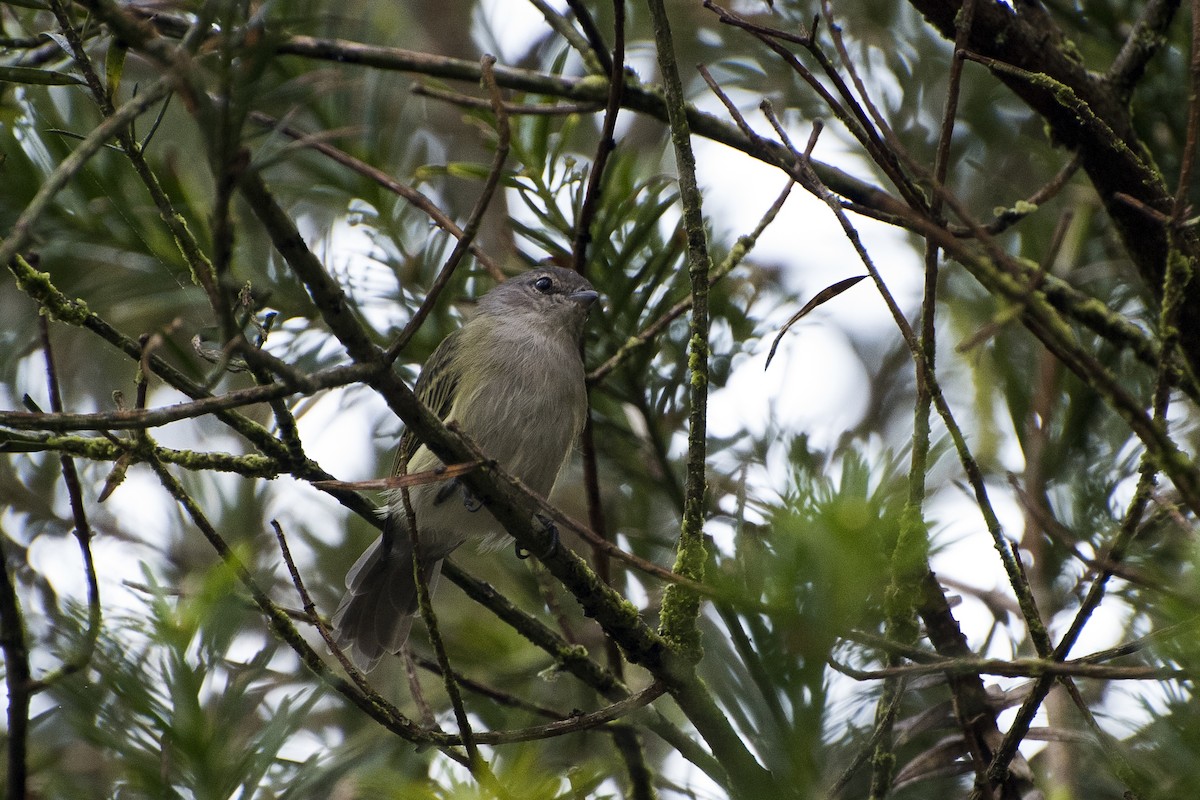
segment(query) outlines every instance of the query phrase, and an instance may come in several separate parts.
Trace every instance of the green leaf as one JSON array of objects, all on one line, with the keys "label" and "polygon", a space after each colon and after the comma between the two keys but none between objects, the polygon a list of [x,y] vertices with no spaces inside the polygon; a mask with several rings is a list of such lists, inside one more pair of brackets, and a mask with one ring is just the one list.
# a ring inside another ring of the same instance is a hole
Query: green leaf
[{"label": "green leaf", "polygon": [[127,48],[118,42],[114,42],[109,48],[106,55],[105,65],[107,92],[110,101],[117,96],[123,74],[123,70]]},{"label": "green leaf", "polygon": [[76,77],[68,74],[54,71],[23,67],[0,67],[0,82],[7,82],[21,84],[52,85],[82,85],[83,81]]},{"label": "green leaf", "polygon": [[427,181],[437,177],[447,176],[482,180],[486,178],[489,172],[489,167],[482,164],[470,162],[451,162],[444,165],[432,164],[419,167],[414,171],[415,178],[420,181]]},{"label": "green leaf", "polygon": [[54,41],[65,54],[69,57],[73,57],[73,51],[70,42],[64,34],[56,32],[44,32],[42,35]]}]

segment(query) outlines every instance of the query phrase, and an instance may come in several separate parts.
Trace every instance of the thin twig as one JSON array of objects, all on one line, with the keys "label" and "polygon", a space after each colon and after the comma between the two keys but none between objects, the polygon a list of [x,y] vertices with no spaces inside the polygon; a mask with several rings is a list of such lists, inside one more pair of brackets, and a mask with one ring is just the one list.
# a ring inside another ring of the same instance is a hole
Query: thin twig
[{"label": "thin twig", "polygon": [[1198,133],[1200,129],[1200,2],[1194,0],[1191,4],[1191,49],[1189,67],[1189,101],[1185,139],[1181,152],[1181,160],[1178,179],[1172,204],[1171,219],[1175,225],[1181,223],[1188,209],[1187,199],[1191,188],[1191,179],[1196,152]]},{"label": "thin twig", "polygon": [[273,518],[270,522],[275,534],[281,553],[295,589],[300,597],[306,620],[314,626],[329,650],[361,691],[368,694],[373,690],[366,678],[346,655],[336,641],[308,592],[293,559],[281,524]]},{"label": "thin twig", "polygon": [[[531,115],[536,116],[542,115],[551,116],[594,113],[604,110],[603,104],[590,102],[545,104],[537,103],[506,103],[503,104],[504,112],[511,116]],[[483,110],[494,110],[493,102],[488,99],[478,98],[429,86],[422,83],[416,83],[410,90],[412,94],[439,100],[464,108]]]},{"label": "thin twig", "polygon": [[[908,162],[911,158],[899,137],[894,132],[872,99],[846,46],[840,27],[836,22],[830,0],[822,0],[821,9],[831,41],[844,69],[846,70],[857,93],[857,98],[865,109],[870,119],[889,149]],[[954,79],[951,75],[951,84],[947,91],[947,98],[957,98],[957,88],[953,85]],[[967,15],[971,13],[964,2],[962,15]],[[969,24],[963,27],[960,16],[959,27],[969,29]],[[843,90],[847,95],[849,90]]]},{"label": "thin twig", "polygon": [[27,748],[31,692],[27,633],[12,571],[9,566],[5,543],[6,535],[0,535],[0,649],[4,653],[5,683],[8,697],[6,743],[7,765],[6,775],[7,797],[25,798],[28,773]]},{"label": "thin twig", "polygon": [[[478,744],[497,745],[546,739],[601,727],[646,706],[665,693],[666,687],[661,683],[655,682],[645,689],[595,712],[574,715],[566,719],[527,728],[502,731],[476,732],[473,736]],[[449,737],[453,743],[455,737]]]},{"label": "thin twig", "polygon": [[[696,181],[696,165],[670,24],[663,0],[649,0],[658,63],[662,79],[680,188],[684,228],[687,236],[688,266],[693,300],[689,327],[688,436],[684,509],[678,544],[675,571],[692,580],[702,581],[706,559],[704,539],[707,439],[707,406],[709,387],[709,283],[712,266],[702,212],[702,196]],[[721,751],[723,761],[741,794],[758,794],[778,788],[776,778],[760,764],[701,685],[693,683],[672,689],[672,694],[681,707],[693,711],[688,715],[715,752]],[[699,660],[700,649],[698,628],[699,596],[674,583],[666,589],[661,605],[661,626],[664,639],[688,660]]]},{"label": "thin twig", "polygon": [[1104,79],[1115,87],[1118,93],[1126,100],[1134,87],[1144,74],[1146,65],[1170,42],[1166,32],[1174,18],[1180,3],[1176,0],[1149,0],[1143,7],[1137,21],[1129,27],[1125,42],[1114,59]]},{"label": "thin twig", "polygon": [[[594,41],[590,41],[575,28],[567,17],[559,12],[546,0],[527,0],[541,12],[547,24],[580,55],[591,72],[612,73],[602,47],[597,51]],[[573,9],[580,4],[576,3]]]},{"label": "thin twig", "polygon": [[1060,249],[1075,213],[1068,208],[1060,216],[1042,257],[1039,269],[1028,283],[1024,296],[1014,305],[1007,308],[995,319],[982,327],[972,335],[955,347],[958,352],[965,353],[977,348],[997,334],[1007,322],[1018,319],[1032,300],[1037,292],[1041,290],[1052,271]]},{"label": "thin twig", "polygon": [[749,125],[735,104],[721,88],[704,65],[697,65],[697,69],[710,89],[725,107],[738,127],[747,138],[752,141],[759,139],[758,135]]},{"label": "thin twig", "polygon": [[[430,565],[427,561],[421,543],[421,533],[415,509],[412,503],[408,486],[400,490],[403,510],[406,520],[406,533],[411,540],[413,581],[416,589],[419,612],[426,625],[429,640],[440,668],[444,686],[447,692],[459,731],[459,740],[467,753],[467,765],[472,775],[481,785],[485,785],[492,771],[480,754],[459,688],[445,648],[433,606],[427,578]],[[402,476],[407,465],[403,458],[398,465]],[[395,509],[389,509],[389,513],[395,513]]]},{"label": "thin twig", "polygon": [[541,496],[488,460],[485,455],[473,442],[468,442],[476,459],[486,464],[489,472],[504,477],[525,497],[537,506],[539,514],[546,516],[554,523],[580,536],[594,548],[600,550],[607,556],[620,560],[645,573],[656,577],[672,585],[678,585],[698,595],[714,597],[719,593],[711,587],[648,561],[621,549],[617,545],[566,514]]},{"label": "thin twig", "polygon": [[586,276],[588,251],[591,241],[591,227],[600,204],[602,182],[609,157],[615,149],[614,133],[623,95],[624,84],[625,32],[625,9],[623,0],[614,0],[615,21],[613,54],[608,68],[609,86],[608,97],[596,152],[589,175],[587,185],[576,224],[576,232],[573,244],[572,261],[575,270]]},{"label": "thin twig", "polygon": [[826,795],[827,800],[835,799],[847,786],[859,769],[876,754],[878,749],[890,735],[904,697],[902,685],[891,693],[891,699],[884,707],[883,715],[877,721],[870,737],[858,751],[830,788]]},{"label": "thin twig", "polygon": [[[496,689],[456,671],[455,680],[460,686],[507,708],[519,709],[539,716],[554,720],[560,720],[567,716],[560,711],[536,704],[513,694]],[[413,654],[410,649],[406,649],[407,661],[413,665],[437,675],[441,676],[441,667],[437,660]]]},{"label": "thin twig", "polygon": [[[588,259],[592,236],[591,230],[601,202],[604,175],[609,159],[616,146],[614,135],[624,87],[625,39],[625,0],[614,0],[614,44],[612,56],[606,60],[609,72],[609,92],[599,140],[577,220],[572,252],[572,262],[576,271],[583,275],[588,274]],[[602,502],[597,451],[595,444],[595,424],[593,415],[589,412],[580,438],[584,483],[590,528],[602,539],[609,542],[610,536]],[[599,546],[593,546],[593,558],[599,578],[607,585],[613,585],[612,566],[609,556]],[[624,660],[616,643],[606,636],[605,644],[607,664],[617,677],[623,678]],[[582,3],[574,2],[571,7],[590,22],[590,17]],[[590,36],[594,48],[600,37],[593,24]]]},{"label": "thin twig", "polygon": [[496,59],[488,54],[481,58],[481,72],[484,84],[489,94],[496,120],[497,141],[492,163],[480,195],[449,256],[428,290],[422,304],[387,350],[385,359],[389,364],[398,357],[434,308],[438,299],[465,255],[469,251],[499,184],[510,149],[511,135],[510,124],[493,71]]},{"label": "thin twig", "polygon": [[[72,533],[77,542],[83,562],[87,593],[87,624],[79,650],[64,660],[57,670],[34,682],[29,689],[34,692],[43,691],[65,677],[85,669],[91,661],[99,639],[102,617],[102,610],[97,575],[91,545],[93,533],[86,513],[80,481],[73,459],[66,455],[60,455],[60,464],[74,523]],[[56,412],[62,412],[63,400],[49,330],[49,323],[45,316],[39,315],[39,329],[45,360],[48,391],[51,409]]]},{"label": "thin twig", "polygon": [[[1038,210],[1040,206],[1057,196],[1075,174],[1081,165],[1080,155],[1076,153],[1071,159],[1067,161],[1051,179],[1028,197],[1015,203],[1012,207],[1006,208],[991,222],[982,227],[987,234],[994,236],[1000,234]],[[948,224],[948,228],[956,237],[969,238],[975,235],[972,228]]]},{"label": "thin twig", "polygon": [[0,425],[23,430],[46,430],[60,432],[79,430],[142,430],[222,411],[263,402],[297,393],[312,394],[322,389],[347,385],[371,379],[379,370],[378,365],[341,365],[321,370],[306,377],[302,386],[294,387],[282,383],[256,386],[154,409],[126,409],[105,412],[36,414],[30,412],[0,411]]},{"label": "thin twig", "polygon": [[[858,681],[870,681],[902,676],[907,677],[938,674],[979,676],[988,675],[1017,678],[1034,678],[1052,685],[1056,677],[1064,676],[1104,680],[1190,680],[1195,674],[1185,668],[1150,666],[1116,666],[1049,659],[983,659],[968,657],[940,659],[934,663],[901,665],[876,669],[858,669],[832,659],[827,662],[837,671]],[[1002,775],[998,778],[989,773],[988,777],[993,780],[1003,780]]]},{"label": "thin twig", "polygon": [[[575,16],[586,37],[592,53],[599,65],[602,72],[613,76],[612,59],[605,45],[603,37],[590,12],[583,0],[567,0],[567,4]],[[616,5],[623,5],[624,0],[613,0]],[[623,8],[616,12],[623,16]]]}]

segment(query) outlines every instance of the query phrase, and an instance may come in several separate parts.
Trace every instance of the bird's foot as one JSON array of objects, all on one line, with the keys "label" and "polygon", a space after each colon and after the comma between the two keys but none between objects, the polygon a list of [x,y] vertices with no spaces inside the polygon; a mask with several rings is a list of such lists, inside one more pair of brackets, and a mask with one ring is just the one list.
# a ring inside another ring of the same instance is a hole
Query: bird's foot
[{"label": "bird's foot", "polygon": [[[535,514],[535,519],[542,525],[544,530],[550,535],[551,541],[550,545],[546,551],[541,557],[543,559],[552,555],[559,549],[559,534],[557,526],[549,517],[541,514]],[[518,559],[525,560],[532,554],[518,543],[515,546],[515,554]]]},{"label": "bird's foot", "polygon": [[433,505],[438,505],[445,501],[457,491],[461,491],[463,504],[466,510],[470,513],[476,512],[485,505],[482,500],[474,495],[460,479],[455,478],[441,487],[435,496]]},{"label": "bird's foot", "polygon": [[470,513],[476,513],[483,505],[483,501],[475,496],[465,485],[462,486],[463,500],[463,504],[466,510]]}]

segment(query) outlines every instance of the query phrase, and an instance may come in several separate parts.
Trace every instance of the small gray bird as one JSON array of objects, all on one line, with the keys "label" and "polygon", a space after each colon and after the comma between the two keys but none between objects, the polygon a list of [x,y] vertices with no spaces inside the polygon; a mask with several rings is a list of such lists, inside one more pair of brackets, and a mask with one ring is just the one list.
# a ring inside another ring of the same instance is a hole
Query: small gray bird
[{"label": "small gray bird", "polygon": [[[587,313],[599,295],[587,280],[572,270],[543,266],[502,283],[480,299],[476,314],[461,328],[448,336],[429,357],[415,386],[418,397],[445,422],[455,422],[492,459],[536,493],[547,495],[584,423],[587,403],[580,344]],[[373,669],[386,652],[399,652],[407,639],[417,606],[413,569],[413,546],[399,490],[391,495],[383,535],[366,550],[346,575],[347,590],[332,619],[337,642],[363,672]],[[431,593],[440,573],[442,559],[470,538],[489,543],[502,542],[505,531],[457,479],[412,487],[409,493],[415,516],[426,580]],[[412,474],[436,469],[442,462],[407,432],[401,441],[395,464]]]}]

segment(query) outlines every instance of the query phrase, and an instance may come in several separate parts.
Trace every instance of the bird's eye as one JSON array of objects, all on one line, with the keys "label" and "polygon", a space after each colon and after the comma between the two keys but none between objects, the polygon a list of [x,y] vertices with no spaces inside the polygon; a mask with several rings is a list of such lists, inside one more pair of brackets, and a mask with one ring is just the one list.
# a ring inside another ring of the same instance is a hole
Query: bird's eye
[{"label": "bird's eye", "polygon": [[543,276],[534,281],[533,285],[535,289],[542,293],[548,293],[553,286],[553,280],[549,277]]}]

